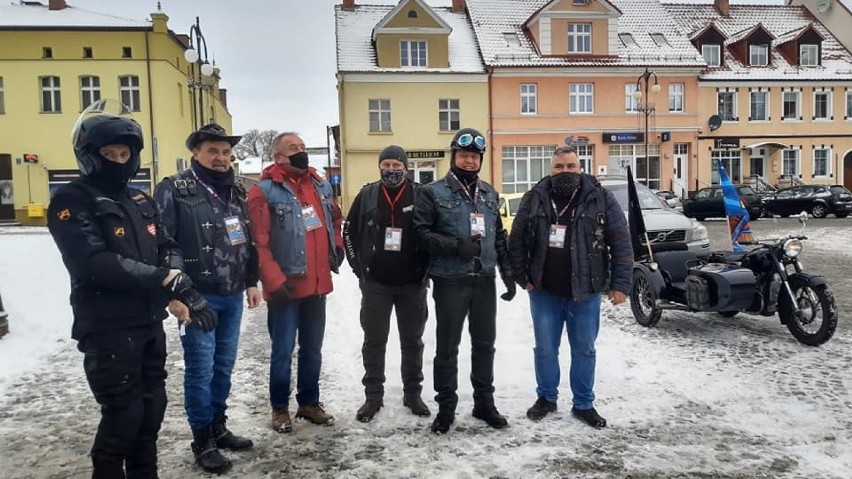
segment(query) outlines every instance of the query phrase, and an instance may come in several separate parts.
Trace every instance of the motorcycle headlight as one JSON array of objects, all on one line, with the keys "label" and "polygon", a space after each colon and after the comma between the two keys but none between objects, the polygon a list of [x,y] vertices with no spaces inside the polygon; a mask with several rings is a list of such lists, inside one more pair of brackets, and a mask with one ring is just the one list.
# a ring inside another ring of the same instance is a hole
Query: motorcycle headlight
[{"label": "motorcycle headlight", "polygon": [[692,222],[692,241],[704,240],[708,238],[708,230],[704,225],[697,221],[693,219]]},{"label": "motorcycle headlight", "polygon": [[792,258],[796,258],[802,250],[803,244],[800,240],[796,239],[789,239],[784,242],[783,247],[784,252],[787,257]]}]

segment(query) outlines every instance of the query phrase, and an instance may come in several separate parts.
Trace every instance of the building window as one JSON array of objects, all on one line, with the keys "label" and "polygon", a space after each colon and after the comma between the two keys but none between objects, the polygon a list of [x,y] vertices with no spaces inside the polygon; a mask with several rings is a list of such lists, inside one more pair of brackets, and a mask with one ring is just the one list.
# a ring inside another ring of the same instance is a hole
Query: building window
[{"label": "building window", "polygon": [[575,150],[576,149],[580,164],[582,172],[589,174],[594,174],[593,170],[593,152],[592,145],[574,145]]},{"label": "building window", "polygon": [[555,146],[503,146],[502,151],[502,169],[503,173],[502,182],[503,193],[526,192],[542,178],[550,173],[551,159]]},{"label": "building window", "polygon": [[625,112],[639,112],[639,101],[634,97],[634,93],[637,89],[636,83],[626,83],[625,86]]},{"label": "building window", "polygon": [[846,92],[846,112],[845,119],[852,119],[852,90],[850,90]]},{"label": "building window", "polygon": [[3,77],[0,77],[0,114],[4,114],[5,112],[5,93],[3,81]]},{"label": "building window", "polygon": [[702,56],[707,64],[712,67],[721,65],[720,45],[716,44],[706,44],[701,46]]},{"label": "building window", "polygon": [[119,77],[120,83],[120,94],[121,102],[132,111],[140,111],[141,107],[140,97],[139,78],[138,76],[124,76]]},{"label": "building window", "polygon": [[737,109],[736,92],[726,91],[716,93],[718,96],[718,109],[717,114],[721,117],[723,121],[738,121],[737,114]]},{"label": "building window", "polygon": [[634,37],[629,33],[619,33],[618,36],[622,43],[626,47],[639,47],[635,41]]},{"label": "building window", "polygon": [[44,77],[40,77],[41,95],[41,112],[46,113],[56,113],[61,112],[61,101],[60,78],[56,76],[48,76]]},{"label": "building window", "polygon": [[783,149],[782,164],[782,175],[787,177],[798,176],[800,170],[799,157],[800,150],[796,149]]},{"label": "building window", "polygon": [[671,46],[663,33],[651,33],[650,36],[656,45],[662,47],[669,47]]},{"label": "building window", "polygon": [[741,154],[739,150],[715,150],[711,152],[711,184],[720,184],[720,179],[718,169],[715,165],[721,164],[725,169],[729,175],[734,184],[742,182],[741,167]]},{"label": "building window", "polygon": [[782,118],[785,120],[799,120],[800,118],[799,100],[800,96],[800,92],[796,91],[788,91],[783,93],[782,99],[783,103],[783,114]]},{"label": "building window", "polygon": [[81,110],[86,108],[95,102],[99,101],[101,98],[99,77],[95,76],[83,76],[80,78],[81,100]]},{"label": "building window", "polygon": [[750,92],[750,114],[749,121],[768,121],[768,99],[769,93],[764,91]]},{"label": "building window", "polygon": [[83,47],[83,58],[87,58],[88,59],[93,58],[93,51],[92,47]]},{"label": "building window", "polygon": [[591,53],[591,35],[592,25],[589,23],[568,23],[568,53]]},{"label": "building window", "polygon": [[521,110],[521,114],[537,114],[537,84],[520,84]]},{"label": "building window", "polygon": [[124,46],[126,47],[122,47],[122,58],[132,58],[132,48],[130,47]]},{"label": "building window", "polygon": [[594,85],[590,83],[586,84],[569,84],[569,113],[593,113],[594,109]]},{"label": "building window", "polygon": [[407,13],[407,17],[410,18],[418,18],[418,14],[416,10],[411,10]]},{"label": "building window", "polygon": [[831,92],[824,91],[814,92],[814,119],[819,120],[828,120],[832,119],[831,104]]},{"label": "building window", "polygon": [[684,92],[685,84],[681,83],[671,83],[669,86],[669,112],[676,112],[680,113],[684,112]]},{"label": "building window", "polygon": [[815,66],[819,65],[819,46],[814,44],[801,44],[799,47],[799,66]]},{"label": "building window", "polygon": [[369,132],[391,132],[391,105],[389,99],[369,99]]},{"label": "building window", "polygon": [[755,66],[764,66],[768,65],[768,45],[764,44],[760,44],[758,45],[749,45],[749,55],[750,65]]},{"label": "building window", "polygon": [[813,158],[813,175],[817,177],[828,177],[831,173],[830,165],[831,149],[825,148],[814,149]]},{"label": "building window", "polygon": [[43,58],[53,58],[52,48],[48,47],[43,47]]},{"label": "building window", "polygon": [[460,127],[460,108],[458,99],[439,99],[439,131],[457,131]]},{"label": "building window", "polygon": [[635,180],[651,188],[659,189],[661,183],[660,170],[660,144],[648,144],[649,155],[647,159],[645,153],[645,145],[621,144],[609,145],[608,157],[608,175],[626,175],[626,170],[628,166],[632,167],[635,176]]},{"label": "building window", "polygon": [[427,41],[400,41],[400,65],[403,67],[427,67]]}]

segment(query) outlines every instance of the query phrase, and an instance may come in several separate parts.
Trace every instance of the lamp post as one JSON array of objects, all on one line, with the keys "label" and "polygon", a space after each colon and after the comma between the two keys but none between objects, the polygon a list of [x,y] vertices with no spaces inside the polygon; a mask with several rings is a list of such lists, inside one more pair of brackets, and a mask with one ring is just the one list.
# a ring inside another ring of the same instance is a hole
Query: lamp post
[{"label": "lamp post", "polygon": [[212,86],[205,81],[205,78],[211,77],[214,72],[214,68],[208,61],[208,57],[206,41],[201,31],[199,17],[196,17],[196,23],[190,27],[189,34],[189,47],[184,54],[184,58],[191,64],[190,69],[190,74],[187,79],[187,83],[191,93],[193,111],[195,111],[195,106],[196,100],[198,105],[198,113],[195,115],[194,130],[197,130],[205,124],[204,105],[203,98],[205,90],[211,90]]},{"label": "lamp post", "polygon": [[[650,101],[649,91],[655,95],[659,93],[661,89],[656,73],[645,67],[644,72],[636,79],[636,88],[632,95],[638,101],[638,109],[644,116],[645,176],[644,184],[648,186],[650,179],[649,129],[649,118],[651,114],[655,112],[655,104]],[[653,76],[653,86],[650,82]]]}]

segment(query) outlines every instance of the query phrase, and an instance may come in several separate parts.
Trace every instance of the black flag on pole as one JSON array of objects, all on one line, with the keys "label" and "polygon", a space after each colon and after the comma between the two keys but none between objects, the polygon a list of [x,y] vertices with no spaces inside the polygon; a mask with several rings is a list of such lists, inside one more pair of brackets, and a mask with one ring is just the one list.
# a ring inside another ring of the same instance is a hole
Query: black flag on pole
[{"label": "black flag on pole", "polygon": [[641,238],[647,238],[647,233],[642,214],[641,205],[639,201],[632,171],[630,166],[627,167],[628,183],[628,220],[634,256],[637,260],[645,256],[649,251],[642,245]]}]

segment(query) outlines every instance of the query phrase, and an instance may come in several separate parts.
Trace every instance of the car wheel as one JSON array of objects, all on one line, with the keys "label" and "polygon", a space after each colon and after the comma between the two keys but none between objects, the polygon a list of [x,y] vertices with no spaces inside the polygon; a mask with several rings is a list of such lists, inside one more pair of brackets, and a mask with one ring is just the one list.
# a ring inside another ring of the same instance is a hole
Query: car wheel
[{"label": "car wheel", "polygon": [[822,218],[827,217],[828,211],[825,205],[821,203],[817,203],[812,206],[811,213],[814,218]]}]

